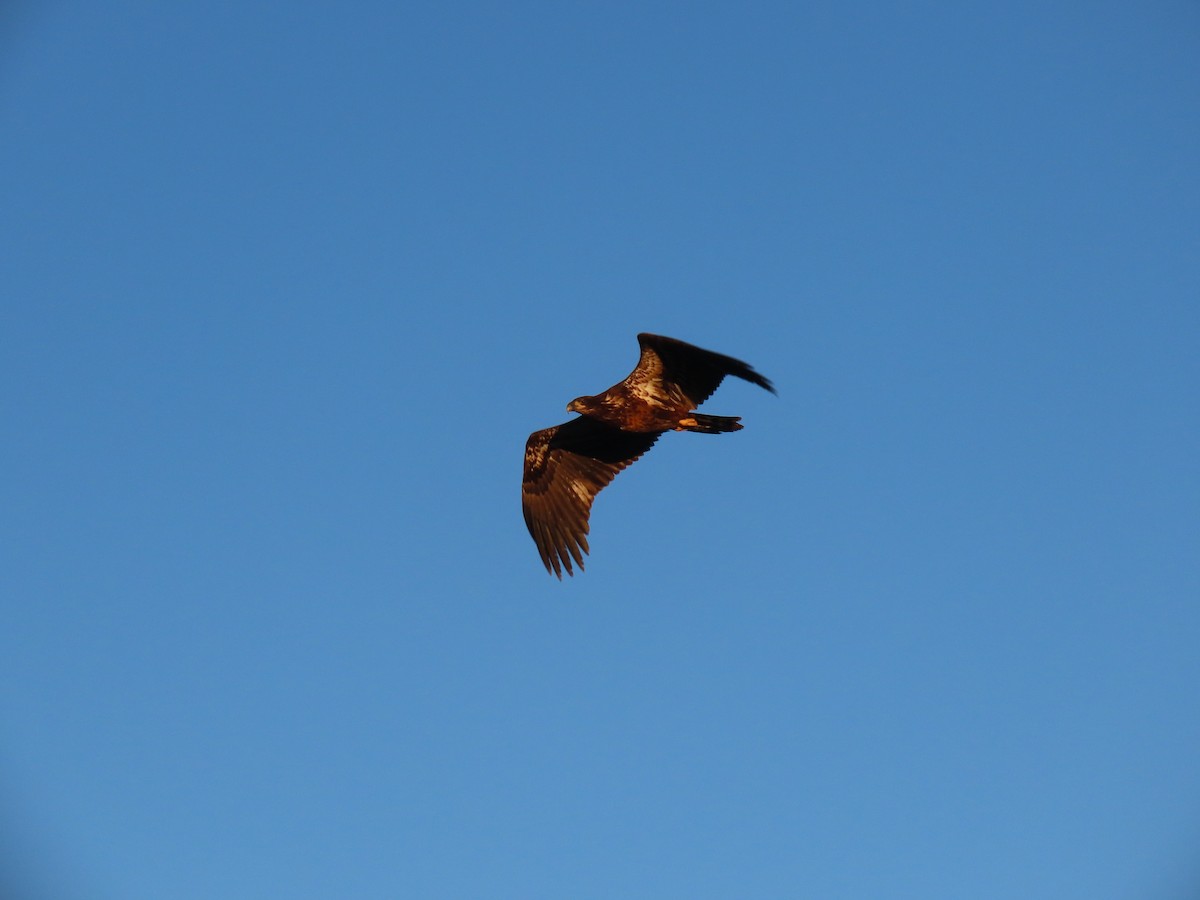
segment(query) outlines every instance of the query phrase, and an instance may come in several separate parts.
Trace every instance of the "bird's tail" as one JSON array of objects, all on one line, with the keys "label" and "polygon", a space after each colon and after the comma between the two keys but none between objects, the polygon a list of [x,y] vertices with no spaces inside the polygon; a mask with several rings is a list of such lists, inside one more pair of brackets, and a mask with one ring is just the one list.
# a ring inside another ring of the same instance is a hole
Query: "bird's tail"
[{"label": "bird's tail", "polygon": [[680,426],[683,430],[709,434],[715,434],[740,430],[744,427],[739,423],[740,417],[717,416],[697,413],[693,412],[686,418],[681,421]]}]

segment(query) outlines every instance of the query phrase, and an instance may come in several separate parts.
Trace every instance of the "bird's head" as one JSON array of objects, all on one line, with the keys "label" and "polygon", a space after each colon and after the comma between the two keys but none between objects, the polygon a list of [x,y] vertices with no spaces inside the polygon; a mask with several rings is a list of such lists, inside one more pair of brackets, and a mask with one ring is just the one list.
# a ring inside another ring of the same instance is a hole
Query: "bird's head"
[{"label": "bird's head", "polygon": [[571,412],[585,414],[591,410],[591,398],[586,396],[582,396],[576,398],[569,403],[566,408],[567,412]]}]

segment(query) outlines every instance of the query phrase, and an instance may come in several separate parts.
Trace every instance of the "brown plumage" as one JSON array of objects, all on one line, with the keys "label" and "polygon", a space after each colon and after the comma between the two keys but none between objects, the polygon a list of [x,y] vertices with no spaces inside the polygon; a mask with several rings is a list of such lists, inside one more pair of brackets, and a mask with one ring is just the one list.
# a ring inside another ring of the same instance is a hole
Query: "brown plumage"
[{"label": "brown plumage", "polygon": [[715,434],[742,429],[739,418],[694,413],[694,409],[713,393],[726,375],[734,375],[775,393],[771,382],[742,361],[670,338],[644,333],[638,335],[641,354],[637,365],[627,378],[600,394],[576,398],[566,408],[582,416],[557,426],[532,433],[526,443],[522,499],[524,518],[546,568],[561,579],[563,570],[573,576],[572,560],[583,570],[583,555],[588,553],[588,518],[594,498],[620,471],[643,455],[666,430]]}]

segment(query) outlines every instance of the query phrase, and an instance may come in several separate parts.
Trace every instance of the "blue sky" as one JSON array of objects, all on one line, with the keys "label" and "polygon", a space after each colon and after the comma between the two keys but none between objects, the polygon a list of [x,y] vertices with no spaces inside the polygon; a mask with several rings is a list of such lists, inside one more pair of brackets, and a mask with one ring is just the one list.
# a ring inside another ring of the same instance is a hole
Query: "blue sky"
[{"label": "blue sky", "polygon": [[[179,3],[24,2],[0,18],[1,392],[4,478],[0,485],[0,865],[11,896],[140,898],[513,897],[1128,898],[1192,896],[1200,877],[1200,654],[1200,353],[1200,16],[1194,3],[502,3]],[[522,445],[531,431],[564,421],[569,399],[606,388],[630,371],[644,329],[745,358],[779,386],[778,398],[736,381],[703,408],[744,418],[736,436],[669,435],[597,499],[587,573],[561,583],[544,572],[518,509]]]}]

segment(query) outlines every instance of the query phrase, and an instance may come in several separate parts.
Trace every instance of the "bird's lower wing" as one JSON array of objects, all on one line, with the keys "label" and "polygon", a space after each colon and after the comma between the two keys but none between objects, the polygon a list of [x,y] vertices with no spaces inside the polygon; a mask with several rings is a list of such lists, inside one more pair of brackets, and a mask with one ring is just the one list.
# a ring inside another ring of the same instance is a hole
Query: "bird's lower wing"
[{"label": "bird's lower wing", "polygon": [[589,552],[587,537],[589,530],[588,518],[594,498],[624,468],[636,460],[652,446],[660,433],[625,432],[584,416],[556,427],[536,432],[527,441],[522,492],[522,504],[525,521],[545,566],[561,579],[563,570],[573,576],[572,560],[583,570],[583,555]]}]

